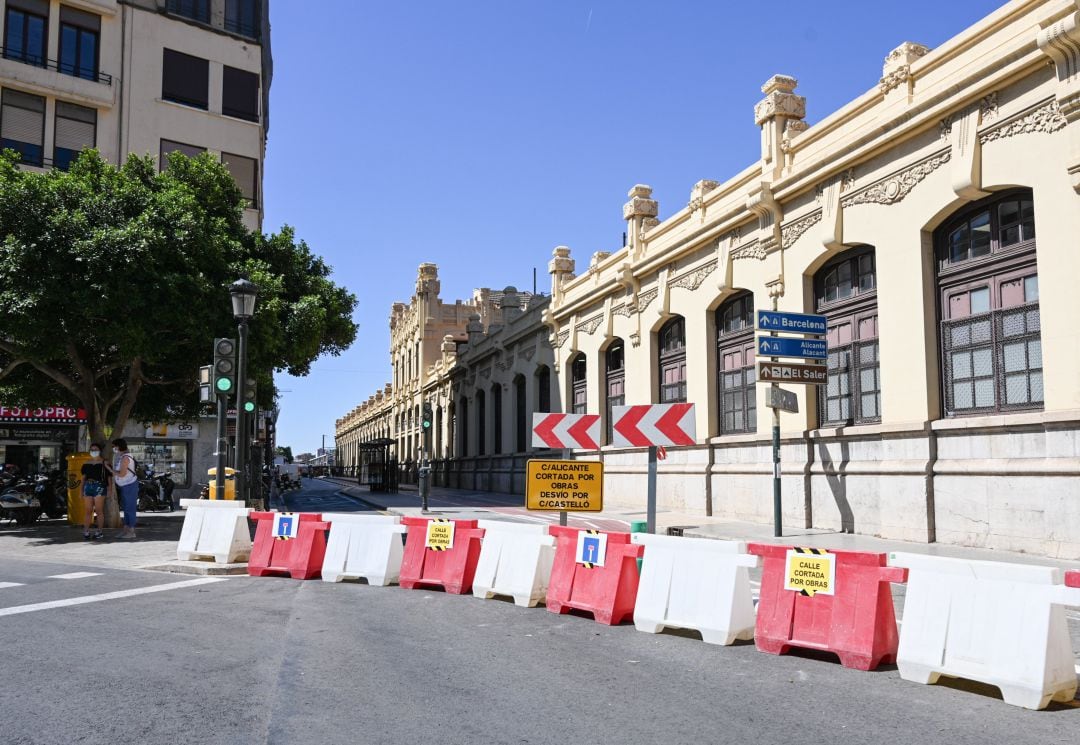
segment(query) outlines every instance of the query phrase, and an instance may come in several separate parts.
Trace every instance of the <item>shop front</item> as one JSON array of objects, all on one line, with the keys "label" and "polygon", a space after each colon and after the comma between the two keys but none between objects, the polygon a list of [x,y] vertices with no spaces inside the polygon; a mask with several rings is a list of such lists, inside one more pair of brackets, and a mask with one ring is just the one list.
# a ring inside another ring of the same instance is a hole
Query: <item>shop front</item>
[{"label": "shop front", "polygon": [[59,406],[33,408],[25,407],[0,406],[0,463],[10,471],[14,469],[22,475],[65,468],[65,457],[77,450],[81,425],[85,423],[85,411],[76,408]]}]

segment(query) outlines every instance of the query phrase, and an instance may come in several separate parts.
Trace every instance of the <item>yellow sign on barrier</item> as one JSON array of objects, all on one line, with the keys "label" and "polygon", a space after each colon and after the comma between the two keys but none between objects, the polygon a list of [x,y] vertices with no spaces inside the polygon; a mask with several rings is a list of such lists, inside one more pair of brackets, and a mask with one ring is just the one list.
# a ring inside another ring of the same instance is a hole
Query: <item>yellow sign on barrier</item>
[{"label": "yellow sign on barrier", "polygon": [[816,594],[835,595],[835,557],[823,549],[805,548],[793,548],[787,552],[787,559],[784,589],[799,592],[804,595],[812,596]]},{"label": "yellow sign on barrier", "polygon": [[426,548],[437,551],[443,551],[452,549],[454,544],[455,523],[446,519],[441,518],[437,518],[430,521],[427,526],[426,535]]},{"label": "yellow sign on barrier", "polygon": [[530,460],[527,465],[526,506],[528,510],[545,511],[599,512],[603,510],[603,463],[596,461],[557,460]]}]

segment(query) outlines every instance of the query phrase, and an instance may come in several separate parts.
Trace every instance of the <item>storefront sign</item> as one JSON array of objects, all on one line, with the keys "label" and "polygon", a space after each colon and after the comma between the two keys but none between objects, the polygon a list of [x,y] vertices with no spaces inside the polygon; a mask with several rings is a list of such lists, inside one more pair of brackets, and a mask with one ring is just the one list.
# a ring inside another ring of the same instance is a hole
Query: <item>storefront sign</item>
[{"label": "storefront sign", "polygon": [[86,421],[86,414],[85,410],[72,407],[57,406],[43,407],[22,407],[0,406],[0,422],[70,423],[82,423]]},{"label": "storefront sign", "polygon": [[74,442],[77,438],[77,427],[48,427],[37,425],[12,425],[0,425],[0,440],[19,441],[64,442]]},{"label": "storefront sign", "polygon": [[148,439],[197,439],[199,432],[197,423],[185,423],[171,424],[160,423],[156,424],[151,424],[146,426],[145,437]]}]

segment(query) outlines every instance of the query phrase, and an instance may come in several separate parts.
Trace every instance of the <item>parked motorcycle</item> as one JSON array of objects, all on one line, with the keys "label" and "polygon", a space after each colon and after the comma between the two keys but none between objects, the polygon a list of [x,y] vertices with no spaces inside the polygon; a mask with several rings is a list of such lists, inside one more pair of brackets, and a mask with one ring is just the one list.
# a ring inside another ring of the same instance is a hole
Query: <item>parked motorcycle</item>
[{"label": "parked motorcycle", "polygon": [[63,517],[67,512],[68,503],[67,496],[67,481],[62,471],[54,470],[46,474],[39,474],[34,480],[34,493],[37,497],[43,511],[49,518],[56,519]]},{"label": "parked motorcycle", "polygon": [[35,483],[28,479],[7,477],[0,484],[0,520],[10,520],[21,526],[31,525],[37,520],[42,511],[41,504],[34,492]]},{"label": "parked motorcycle", "polygon": [[157,474],[148,466],[146,473],[146,477],[139,482],[139,493],[137,507],[139,511],[148,511],[167,510],[171,512],[175,509],[172,498],[175,485],[169,473]]}]

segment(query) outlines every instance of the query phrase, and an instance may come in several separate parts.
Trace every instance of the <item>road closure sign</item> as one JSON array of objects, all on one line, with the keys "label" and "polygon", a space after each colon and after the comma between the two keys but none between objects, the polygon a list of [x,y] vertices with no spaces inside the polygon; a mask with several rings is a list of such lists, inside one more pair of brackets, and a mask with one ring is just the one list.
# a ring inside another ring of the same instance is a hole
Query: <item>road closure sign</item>
[{"label": "road closure sign", "polygon": [[544,511],[598,512],[603,510],[603,463],[596,461],[559,460],[530,460],[527,465],[526,504],[527,510]]},{"label": "road closure sign", "polygon": [[441,551],[452,550],[454,545],[455,523],[446,519],[437,518],[429,521],[426,530],[426,536],[425,547],[430,550]]},{"label": "road closure sign", "polygon": [[816,594],[835,595],[835,556],[822,549],[806,548],[793,548],[787,552],[784,589],[799,592],[804,595],[812,596]]}]

